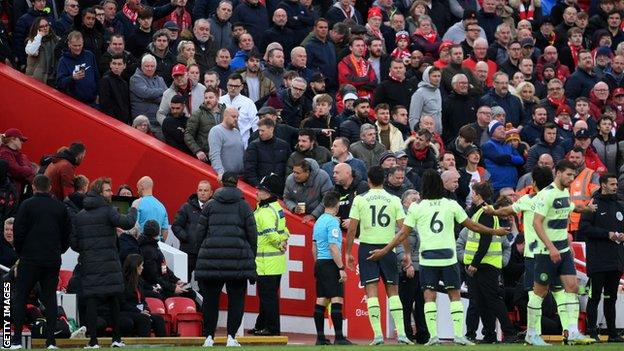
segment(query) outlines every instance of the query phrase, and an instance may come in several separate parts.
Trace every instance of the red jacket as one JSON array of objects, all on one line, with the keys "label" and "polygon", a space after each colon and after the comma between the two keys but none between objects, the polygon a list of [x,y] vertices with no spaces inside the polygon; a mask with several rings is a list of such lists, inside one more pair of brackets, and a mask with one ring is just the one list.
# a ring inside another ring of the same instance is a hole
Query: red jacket
[{"label": "red jacket", "polygon": [[22,153],[18,150],[14,150],[3,144],[0,147],[0,159],[6,160],[8,163],[8,175],[15,184],[18,192],[18,198],[22,195],[25,185],[32,183],[35,174],[35,170],[25,154]]},{"label": "red jacket", "polygon": [[603,162],[600,159],[597,153],[593,150],[591,146],[589,147],[588,147],[585,153],[585,161],[586,167],[593,170],[602,175],[603,174],[607,172],[607,169]]},{"label": "red jacket", "polygon": [[609,100],[605,101],[602,101],[598,99],[595,95],[593,91],[590,91],[589,97],[590,103],[590,109],[589,114],[594,117],[595,120],[598,121],[602,115],[604,111],[607,106],[611,107],[615,109],[615,107],[611,105],[610,101]]},{"label": "red jacket", "polygon": [[[561,64],[558,59],[555,64],[555,76],[560,80],[565,83],[566,79],[570,74],[570,69],[566,66]],[[537,76],[538,80],[543,81],[543,73],[544,67],[547,63],[542,54],[538,59],[536,65]]]},{"label": "red jacket", "polygon": [[367,60],[367,75],[361,77],[357,76],[355,68],[351,60],[352,56],[351,54],[343,58],[338,65],[338,81],[339,85],[350,84],[354,86],[357,90],[357,96],[372,99],[372,94],[377,83],[377,80],[375,72],[369,62]]},{"label": "red jacket", "polygon": [[49,177],[51,182],[51,189],[50,193],[54,195],[59,200],[63,201],[65,197],[74,192],[73,181],[75,174],[75,166],[68,160],[64,158],[58,158],[46,168],[45,175]]}]

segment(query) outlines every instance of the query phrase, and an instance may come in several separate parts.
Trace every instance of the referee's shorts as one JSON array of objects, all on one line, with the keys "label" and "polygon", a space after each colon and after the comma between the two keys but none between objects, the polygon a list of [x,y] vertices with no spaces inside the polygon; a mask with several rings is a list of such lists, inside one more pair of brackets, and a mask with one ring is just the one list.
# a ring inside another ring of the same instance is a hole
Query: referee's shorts
[{"label": "referee's shorts", "polygon": [[361,284],[365,286],[365,285],[378,282],[381,276],[385,284],[390,284],[394,285],[398,284],[399,278],[396,256],[393,251],[383,257],[378,261],[367,260],[371,251],[384,248],[386,244],[372,244],[360,243],[358,253],[359,271]]},{"label": "referee's shorts", "polygon": [[344,284],[340,280],[340,275],[339,268],[332,259],[321,259],[316,261],[314,270],[316,281],[316,294],[317,298],[325,298],[344,297]]}]

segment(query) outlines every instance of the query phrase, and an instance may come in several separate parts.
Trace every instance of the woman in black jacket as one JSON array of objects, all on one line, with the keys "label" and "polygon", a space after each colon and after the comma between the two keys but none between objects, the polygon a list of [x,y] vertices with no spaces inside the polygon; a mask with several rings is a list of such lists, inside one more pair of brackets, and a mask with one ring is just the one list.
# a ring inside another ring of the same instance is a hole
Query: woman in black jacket
[{"label": "woman in black jacket", "polygon": [[97,325],[97,311],[98,305],[106,304],[110,308],[113,332],[112,347],[121,347],[125,346],[121,340],[119,328],[119,296],[124,290],[124,282],[118,253],[116,227],[126,230],[130,229],[136,224],[138,201],[130,209],[128,215],[121,215],[110,203],[112,198],[111,180],[107,178],[98,178],[92,184],[90,190],[83,202],[84,210],[78,213],[73,219],[74,229],[70,238],[71,248],[79,254],[81,297],[86,305],[86,320],[87,330],[90,335],[90,341],[88,346],[93,347],[98,344],[96,331]]},{"label": "woman in black jacket", "polygon": [[255,259],[257,248],[257,231],[254,215],[248,203],[244,200],[242,192],[237,187],[237,175],[230,172],[225,172],[222,177],[223,187],[217,190],[211,200],[206,203],[199,220],[197,228],[197,241],[200,246],[195,273],[203,297],[204,331],[206,338],[203,347],[213,346],[215,330],[217,324],[220,293],[225,283],[228,297],[228,316],[227,329],[228,337],[227,346],[240,346],[234,337],[241,323],[244,310],[244,303],[247,281],[254,283],[257,279]]},{"label": "woman in black jacket", "polygon": [[143,270],[143,259],[141,255],[135,254],[129,254],[126,259],[123,266],[124,281],[125,287],[123,298],[121,301],[120,324],[120,328],[125,335],[143,337],[148,337],[152,328],[156,337],[162,337],[166,336],[165,323],[164,319],[160,316],[150,314],[148,306],[145,299],[142,286],[141,274]]}]

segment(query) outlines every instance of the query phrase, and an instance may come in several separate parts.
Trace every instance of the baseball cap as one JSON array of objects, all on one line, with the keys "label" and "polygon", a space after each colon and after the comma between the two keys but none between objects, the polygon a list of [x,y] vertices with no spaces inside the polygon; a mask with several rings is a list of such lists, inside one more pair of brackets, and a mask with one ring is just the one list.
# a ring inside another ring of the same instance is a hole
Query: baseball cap
[{"label": "baseball cap", "polygon": [[352,93],[347,93],[343,98],[343,102],[346,102],[348,100],[357,100],[358,98],[358,96],[356,94]]},{"label": "baseball cap", "polygon": [[438,53],[442,52],[444,50],[453,46],[454,45],[453,42],[449,41],[443,41],[440,45],[439,50],[438,48]]},{"label": "baseball cap", "polygon": [[400,159],[398,158],[407,157],[407,155],[405,151],[404,150],[400,150],[395,152],[395,158]]},{"label": "baseball cap", "polygon": [[525,38],[520,41],[521,47],[533,47],[535,46],[534,42],[532,38]]},{"label": "baseball cap", "polygon": [[318,72],[316,73],[314,73],[311,77],[310,82],[323,82],[327,79],[326,78],[322,73]]},{"label": "baseball cap", "polygon": [[164,24],[163,28],[166,29],[174,31],[179,31],[179,28],[176,22],[172,21],[168,21]]},{"label": "baseball cap", "polygon": [[258,110],[257,115],[260,116],[266,115],[268,114],[277,115],[277,110],[274,108],[270,106],[263,106]]},{"label": "baseball cap", "polygon": [[617,88],[613,91],[613,95],[614,97],[616,96],[620,96],[624,95],[624,88]]},{"label": "baseball cap", "polygon": [[275,196],[279,196],[280,190],[280,184],[279,179],[277,175],[273,173],[270,174],[262,178],[256,188],[262,190],[266,191],[271,194]]},{"label": "baseball cap", "polygon": [[580,139],[585,139],[590,138],[590,134],[588,130],[586,129],[579,129],[575,134],[575,138]]},{"label": "baseball cap", "polygon": [[4,133],[4,136],[8,138],[8,137],[12,137],[19,138],[22,142],[26,142],[28,139],[28,138],[24,136],[20,130],[16,128],[9,128],[11,129],[7,129]]},{"label": "baseball cap", "polygon": [[598,48],[596,52],[596,56],[607,56],[612,57],[613,55],[613,53],[610,47],[606,46],[602,46]]},{"label": "baseball cap", "polygon": [[463,15],[462,20],[471,19],[477,19],[477,12],[473,9],[465,9],[463,13]]},{"label": "baseball cap", "polygon": [[572,110],[570,106],[564,104],[562,105],[561,105],[557,108],[556,113],[557,116],[561,114],[566,114],[570,115],[572,112]]},{"label": "baseball cap", "polygon": [[178,75],[183,75],[187,73],[187,69],[185,65],[183,64],[176,64],[172,69],[172,74],[171,72],[172,77],[174,77]]},{"label": "baseball cap", "polygon": [[479,154],[481,153],[479,148],[475,145],[468,145],[464,151],[464,156],[467,157],[474,152],[478,152]]}]

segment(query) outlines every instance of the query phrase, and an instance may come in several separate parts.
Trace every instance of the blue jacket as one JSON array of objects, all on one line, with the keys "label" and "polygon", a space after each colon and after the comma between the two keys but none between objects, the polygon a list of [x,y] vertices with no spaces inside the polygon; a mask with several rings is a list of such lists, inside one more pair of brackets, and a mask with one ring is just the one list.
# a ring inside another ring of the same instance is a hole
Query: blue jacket
[{"label": "blue jacket", "polygon": [[253,38],[255,43],[261,43],[263,33],[269,28],[269,19],[266,7],[260,4],[252,5],[246,2],[241,2],[234,10],[230,22],[233,23],[240,22],[244,23],[247,31]]},{"label": "blue jacket", "polygon": [[522,104],[519,98],[515,96],[508,92],[505,96],[500,96],[493,90],[491,90],[482,97],[480,101],[480,106],[486,105],[491,107],[498,106],[502,107],[506,113],[506,122],[510,122],[516,127],[523,121],[525,120],[524,111]]},{"label": "blue jacket", "polygon": [[[73,56],[69,50],[64,52],[60,59],[58,64],[56,85],[59,90],[76,99],[88,104],[94,104],[98,94],[98,85],[99,75],[98,68],[94,54],[87,50],[83,50],[81,54],[77,56]],[[80,80],[74,80],[72,77],[75,67],[84,63],[86,66],[85,77]]]},{"label": "blue jacket", "polygon": [[74,24],[74,19],[69,16],[70,15],[65,12],[64,11],[56,22],[54,22],[53,27],[54,32],[59,36],[63,36],[72,29],[72,28]]},{"label": "blue jacket", "polygon": [[528,154],[527,161],[525,167],[525,172],[531,172],[536,165],[540,156],[545,153],[550,154],[554,161],[554,165],[565,157],[565,153],[564,149],[556,140],[554,144],[548,144],[544,141],[543,136],[538,142],[529,149]]},{"label": "blue jacket", "polygon": [[[344,163],[349,164],[359,179],[366,179],[362,177],[367,177],[367,169],[364,161],[354,157],[350,152],[347,159]],[[320,169],[324,170],[329,175],[332,182],[334,184],[333,173],[334,167],[339,163],[338,160],[332,157],[332,160],[323,164]]]},{"label": "blue jacket", "polygon": [[524,164],[524,160],[511,145],[491,139],[482,146],[482,152],[486,169],[490,172],[493,190],[499,190],[505,187],[510,187],[515,188],[518,180],[518,172],[516,167]]},{"label": "blue jacket", "polygon": [[305,47],[307,55],[307,66],[313,70],[321,72],[326,78],[326,82],[327,86],[332,88],[330,91],[337,89],[337,65],[335,49],[333,44],[329,40],[329,35],[325,42],[323,42],[315,36],[313,36]]},{"label": "blue jacket", "polygon": [[246,67],[246,63],[248,54],[247,52],[243,50],[238,50],[240,51],[237,51],[230,63],[230,68],[235,71],[236,70]]},{"label": "blue jacket", "polygon": [[574,73],[569,76],[565,83],[565,87],[566,97],[573,100],[581,96],[589,97],[590,92],[598,81],[598,80],[595,76],[590,74],[583,70],[577,68]]}]

